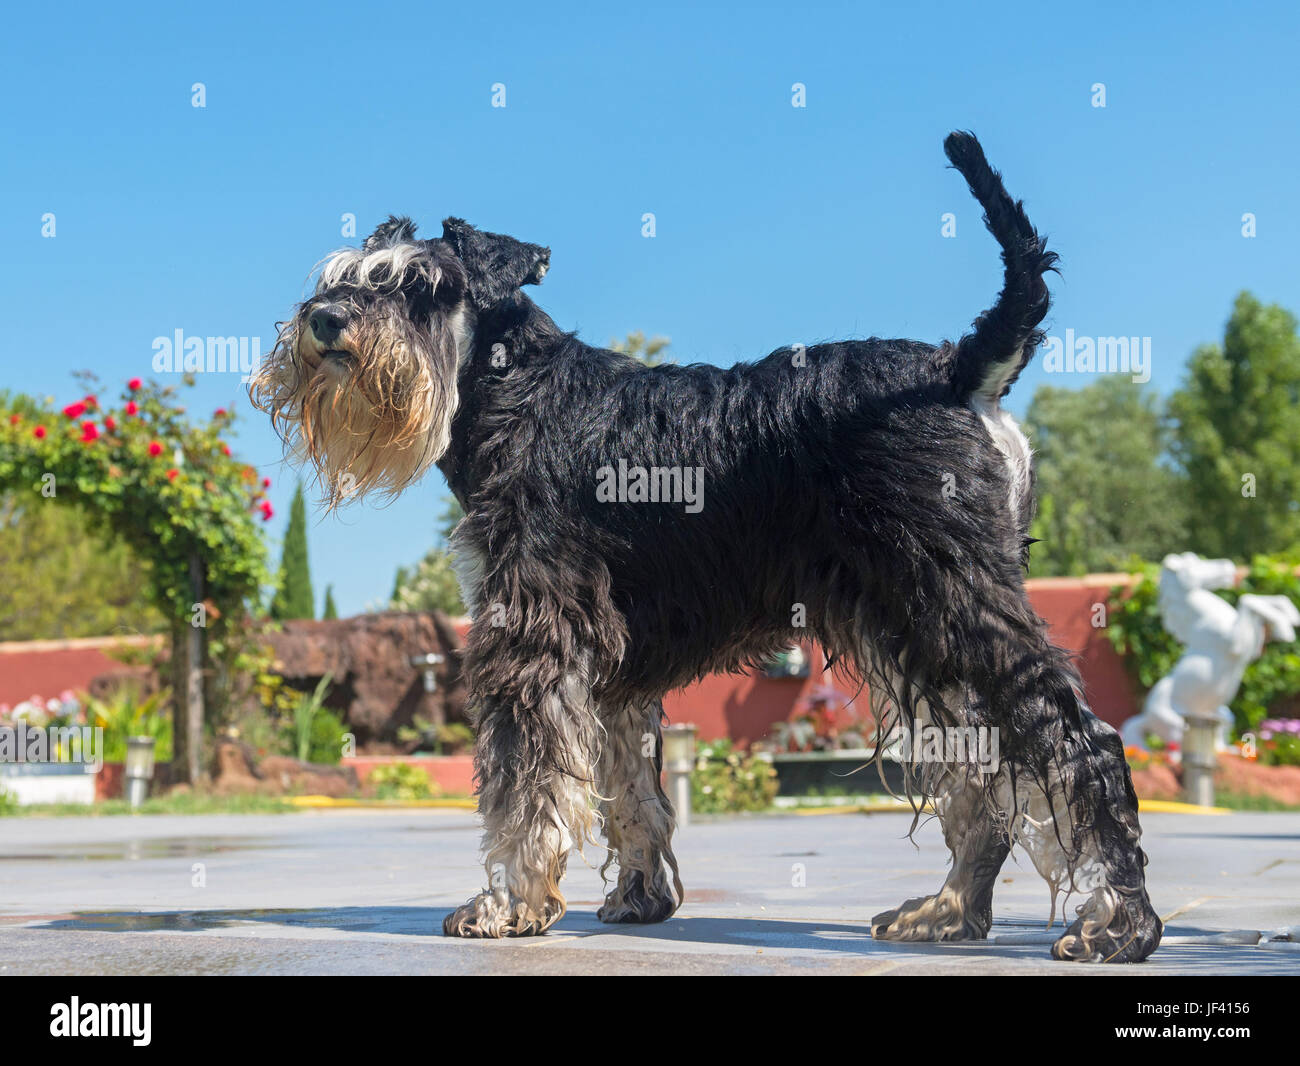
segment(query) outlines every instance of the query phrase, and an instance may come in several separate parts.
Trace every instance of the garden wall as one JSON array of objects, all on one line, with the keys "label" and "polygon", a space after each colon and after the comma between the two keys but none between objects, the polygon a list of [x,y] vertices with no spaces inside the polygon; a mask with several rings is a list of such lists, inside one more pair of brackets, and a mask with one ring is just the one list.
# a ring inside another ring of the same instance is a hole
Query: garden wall
[{"label": "garden wall", "polygon": [[[1049,623],[1051,638],[1076,654],[1094,712],[1115,726],[1139,709],[1133,688],[1103,629],[1092,626],[1095,604],[1104,603],[1112,586],[1132,580],[1126,575],[1093,575],[1083,578],[1030,579],[1026,584],[1032,604]],[[809,689],[822,681],[821,653],[814,648],[810,678],[790,679],[755,676],[714,675],[669,695],[664,704],[672,722],[697,724],[703,739],[728,737],[741,744],[762,738],[774,723],[787,719]],[[123,667],[106,653],[115,645],[146,646],[156,638],[132,637],[5,644],[0,643],[0,703],[15,703],[35,694],[49,697],[66,689],[83,690],[94,677]],[[295,635],[299,643],[330,642],[349,629],[347,623],[295,623],[286,628],[298,631],[285,642],[288,653]],[[395,616],[376,616],[365,629],[374,629],[380,646],[394,641]],[[459,718],[461,696],[452,677],[441,676],[439,697],[452,696],[448,719]],[[417,674],[402,664],[403,698],[418,698]],[[419,633],[419,651],[429,646],[435,634]],[[448,644],[455,640],[444,624],[437,643]],[[326,667],[313,664],[301,668],[307,675]]]},{"label": "garden wall", "polygon": [[103,675],[128,669],[109,654],[113,648],[127,647],[135,649],[164,647],[164,637],[131,636],[24,642],[0,642],[0,703],[15,704],[36,695],[49,699],[66,690],[84,692],[92,680]]},{"label": "garden wall", "polygon": [[[1078,578],[1031,578],[1026,584],[1032,605],[1047,620],[1051,639],[1075,654],[1092,709],[1102,719],[1115,726],[1139,710],[1137,695],[1104,629],[1093,627],[1095,604],[1105,604],[1111,587],[1132,582],[1130,574],[1101,574]],[[800,679],[756,676],[711,675],[701,681],[669,694],[664,705],[671,723],[694,723],[702,740],[728,737],[740,745],[764,738],[773,724],[787,719],[809,690],[827,680],[848,695],[854,691],[843,680],[823,677],[821,650],[814,647],[810,655],[810,677]]]}]

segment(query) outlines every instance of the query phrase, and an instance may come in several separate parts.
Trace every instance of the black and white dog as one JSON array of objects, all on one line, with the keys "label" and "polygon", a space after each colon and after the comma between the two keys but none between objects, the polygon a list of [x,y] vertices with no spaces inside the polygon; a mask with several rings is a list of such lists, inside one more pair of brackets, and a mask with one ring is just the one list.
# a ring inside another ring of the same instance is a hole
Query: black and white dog
[{"label": "black and white dog", "polygon": [[1030,448],[1000,402],[1037,348],[1050,297],[1043,278],[1055,261],[970,134],[950,134],[944,149],[982,206],[1006,267],[1000,298],[957,343],[874,339],[780,349],[754,364],[649,367],[564,332],[520,290],[546,274],[550,250],[447,219],[441,239],[419,240],[409,219],[389,218],[362,246],[331,255],[251,387],[293,450],[315,464],[332,504],[374,490],[400,492],[436,463],[467,513],[452,540],[473,621],[465,663],[478,732],[476,762],[488,887],[445,919],[446,933],[473,938],[540,934],[565,912],[560,884],[569,851],[603,829],[619,880],[598,915],[606,922],[657,922],[671,915],[684,898],[671,845],[673,812],[660,787],[662,694],[712,671],[741,669],[800,639],[815,639],[867,685],[881,724],[998,730],[1001,759],[996,772],[946,757],[918,771],[914,788],[933,803],[954,859],[942,889],[873,918],[873,936],[893,940],[978,940],[990,931],[992,886],[1013,842],[1021,845],[1053,890],[1083,893],[1077,919],[1052,947],[1058,959],[1136,962],[1155,950],[1163,928],[1146,895],[1137,804],[1118,734],[1089,713],[1067,654],[1051,644],[1024,594],[1022,568],[1033,507]]}]

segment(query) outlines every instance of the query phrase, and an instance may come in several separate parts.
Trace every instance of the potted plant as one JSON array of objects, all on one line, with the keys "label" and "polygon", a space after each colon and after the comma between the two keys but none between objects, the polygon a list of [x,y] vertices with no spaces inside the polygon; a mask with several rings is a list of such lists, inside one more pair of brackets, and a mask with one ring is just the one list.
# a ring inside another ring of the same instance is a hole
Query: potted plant
[{"label": "potted plant", "polygon": [[837,797],[890,791],[901,795],[905,791],[904,766],[883,752],[877,770],[876,759],[877,722],[869,711],[863,712],[852,699],[828,684],[815,685],[797,706],[794,717],[776,726],[766,746],[778,777],[778,797]]}]

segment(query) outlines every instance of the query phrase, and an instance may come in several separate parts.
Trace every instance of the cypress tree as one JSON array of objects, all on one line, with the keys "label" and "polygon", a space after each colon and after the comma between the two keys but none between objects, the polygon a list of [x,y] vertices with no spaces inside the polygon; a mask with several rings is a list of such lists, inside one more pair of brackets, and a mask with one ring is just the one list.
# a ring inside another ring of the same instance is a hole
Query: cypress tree
[{"label": "cypress tree", "polygon": [[326,589],[322,618],[326,620],[333,620],[338,618],[337,608],[332,593],[332,585],[328,585]]},{"label": "cypress tree", "polygon": [[277,620],[300,619],[311,619],[315,617],[314,599],[308,557],[306,521],[306,504],[301,482],[297,486],[291,507],[290,518],[284,541],[282,559],[277,588],[270,610],[271,617]]}]

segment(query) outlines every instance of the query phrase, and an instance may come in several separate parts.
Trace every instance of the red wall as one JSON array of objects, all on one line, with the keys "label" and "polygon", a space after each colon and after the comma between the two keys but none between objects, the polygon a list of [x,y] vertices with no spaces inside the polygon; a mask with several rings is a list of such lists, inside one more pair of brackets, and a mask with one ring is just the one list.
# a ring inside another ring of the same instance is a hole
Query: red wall
[{"label": "red wall", "polygon": [[[1138,710],[1135,694],[1121,662],[1102,629],[1092,627],[1094,604],[1106,602],[1110,587],[1132,580],[1126,575],[1111,574],[1074,578],[1030,579],[1026,586],[1035,609],[1048,621],[1052,640],[1076,654],[1092,709],[1101,718],[1116,725]],[[813,649],[811,677],[804,679],[770,679],[759,676],[712,675],[700,682],[668,694],[664,704],[671,722],[696,724],[703,739],[729,737],[741,744],[763,738],[773,724],[789,717],[806,691],[821,680],[821,653]],[[104,652],[115,645],[147,643],[150,638],[107,639],[0,645],[0,703],[15,703],[32,695],[53,696],[66,689],[83,690],[93,677],[121,667]]]},{"label": "red wall", "polygon": [[[1094,604],[1105,603],[1112,587],[1132,581],[1128,575],[1112,574],[1073,578],[1030,579],[1026,584],[1032,605],[1048,621],[1050,638],[1075,654],[1093,712],[1109,723],[1116,726],[1139,709],[1134,691],[1121,661],[1103,629],[1093,627]],[[728,737],[741,744],[764,738],[772,725],[789,718],[806,692],[821,681],[821,651],[814,647],[809,657],[813,665],[808,679],[715,675],[667,695],[664,702],[670,722],[696,724],[701,740]],[[831,678],[836,687],[850,695],[853,690]]]},{"label": "red wall", "polygon": [[116,647],[151,647],[162,638],[144,637],[106,637],[69,640],[14,643],[0,643],[0,703],[15,704],[34,696],[49,699],[69,689],[83,694],[91,679],[125,667],[106,653]]}]

